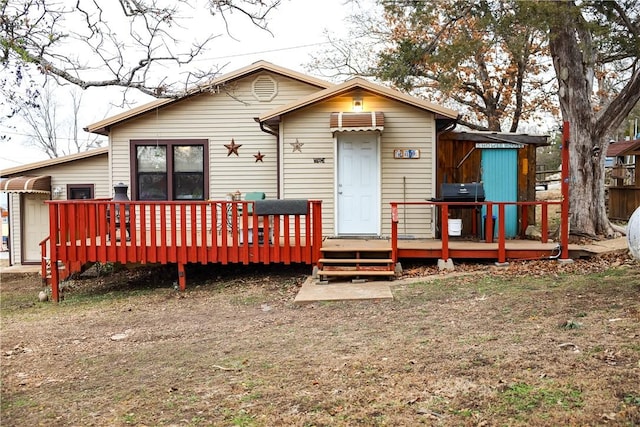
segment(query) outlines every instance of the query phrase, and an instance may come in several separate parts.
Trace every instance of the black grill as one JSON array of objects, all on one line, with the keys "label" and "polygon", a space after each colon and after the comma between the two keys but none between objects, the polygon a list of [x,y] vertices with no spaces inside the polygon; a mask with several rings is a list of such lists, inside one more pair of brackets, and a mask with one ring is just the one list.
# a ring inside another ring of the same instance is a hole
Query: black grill
[{"label": "black grill", "polygon": [[485,195],[483,185],[482,183],[445,183],[441,185],[441,193],[439,198],[434,201],[456,202],[481,202],[485,201]]}]

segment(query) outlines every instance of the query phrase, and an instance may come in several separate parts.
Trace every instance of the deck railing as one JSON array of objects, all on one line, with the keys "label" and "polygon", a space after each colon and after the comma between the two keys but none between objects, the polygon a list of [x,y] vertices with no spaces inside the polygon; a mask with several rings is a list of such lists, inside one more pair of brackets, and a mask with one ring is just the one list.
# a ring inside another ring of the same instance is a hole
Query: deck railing
[{"label": "deck railing", "polygon": [[57,271],[53,263],[60,261],[67,265],[81,265],[90,262],[151,263],[178,263],[179,279],[184,275],[184,264],[189,263],[286,263],[302,263],[313,264],[319,257],[322,238],[321,201],[308,201],[306,215],[256,215],[253,201],[195,201],[155,202],[96,200],[71,200],[67,201],[48,201],[50,226],[49,255],[52,266],[52,282]]},{"label": "deck railing", "polygon": [[[408,209],[431,206],[437,209],[438,217],[442,219],[440,226],[442,259],[449,259],[450,244],[448,220],[450,209],[459,208],[473,208],[479,210],[484,208],[484,214],[485,219],[483,241],[487,243],[493,243],[494,237],[494,217],[497,222],[497,260],[502,263],[506,261],[506,206],[516,206],[520,211],[520,234],[523,235],[528,226],[529,210],[540,206],[540,243],[547,243],[550,223],[549,207],[555,205],[562,208],[562,201],[501,202],[443,202],[428,201],[424,202],[391,202],[391,218],[393,261],[398,262],[398,241],[399,237],[398,226],[400,221],[399,208]],[[559,256],[562,259],[568,259],[568,233],[560,233],[560,239],[561,252]]]}]

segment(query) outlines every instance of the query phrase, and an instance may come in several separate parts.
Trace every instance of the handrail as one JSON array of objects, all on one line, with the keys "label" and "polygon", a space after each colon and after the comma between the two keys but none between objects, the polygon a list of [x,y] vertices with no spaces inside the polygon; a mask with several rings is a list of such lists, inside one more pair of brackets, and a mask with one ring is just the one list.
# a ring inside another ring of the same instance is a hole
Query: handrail
[{"label": "handrail", "polygon": [[[446,260],[450,257],[448,221],[444,220],[448,218],[449,209],[460,207],[486,207],[486,217],[484,241],[488,243],[493,243],[493,208],[497,206],[498,262],[506,262],[506,206],[513,205],[521,208],[521,225],[523,232],[528,226],[528,207],[541,205],[541,243],[547,243],[549,226],[548,209],[549,205],[555,205],[562,206],[562,201],[516,201],[512,202],[502,201],[465,202],[451,201],[416,201],[414,202],[391,202],[391,223],[392,257],[394,262],[398,262],[398,226],[400,219],[398,207],[425,206],[433,206],[440,209],[441,227],[441,244],[442,258]],[[568,256],[565,250],[562,255]],[[561,242],[567,240],[561,237]]]},{"label": "handrail", "polygon": [[[319,248],[315,247],[322,242],[322,213],[320,200],[308,200],[306,214],[261,215],[249,208],[255,201],[210,200],[204,201],[122,201],[88,199],[84,200],[55,200],[46,202],[50,207],[50,237],[57,247],[59,259],[83,263],[95,260],[103,261],[180,263],[197,262],[247,263],[252,262],[310,262],[319,256]],[[283,239],[291,255],[285,255],[280,248],[270,250],[270,240]]]},{"label": "handrail", "polygon": [[39,244],[41,251],[41,276],[43,283],[46,283],[47,275],[47,255],[48,253],[47,248],[47,244],[50,240],[50,236],[46,236],[43,240],[39,242]]}]

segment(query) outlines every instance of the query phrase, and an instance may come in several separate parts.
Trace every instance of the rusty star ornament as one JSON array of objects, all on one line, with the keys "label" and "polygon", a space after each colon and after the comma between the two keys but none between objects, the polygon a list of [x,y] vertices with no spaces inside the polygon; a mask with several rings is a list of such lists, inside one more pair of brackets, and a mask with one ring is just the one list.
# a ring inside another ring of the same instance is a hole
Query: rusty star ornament
[{"label": "rusty star ornament", "polygon": [[263,162],[263,158],[266,156],[263,154],[260,153],[262,152],[258,151],[258,154],[254,156],[256,160],[255,159],[256,164],[258,161]]},{"label": "rusty star ornament", "polygon": [[290,143],[290,144],[292,147],[292,152],[297,152],[295,151],[302,152],[302,150],[301,149],[304,144],[304,143],[299,142],[297,138],[295,142],[296,143]]},{"label": "rusty star ornament", "polygon": [[239,157],[238,150],[242,145],[243,144],[236,144],[233,138],[232,139],[230,144],[225,144],[223,145],[227,148],[228,152],[227,156],[231,156],[229,155],[234,154]]}]

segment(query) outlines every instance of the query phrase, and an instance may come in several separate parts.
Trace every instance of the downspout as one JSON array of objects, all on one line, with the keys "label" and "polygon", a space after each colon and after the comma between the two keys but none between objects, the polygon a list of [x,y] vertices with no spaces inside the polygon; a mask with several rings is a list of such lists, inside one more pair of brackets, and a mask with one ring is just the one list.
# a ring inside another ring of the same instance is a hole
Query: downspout
[{"label": "downspout", "polygon": [[276,177],[277,181],[276,183],[277,187],[277,191],[276,198],[280,200],[281,176],[280,149],[279,136],[279,132],[273,129],[268,127],[256,117],[254,120],[259,123],[260,130],[264,132],[272,135],[276,137],[276,172],[277,176]]}]

